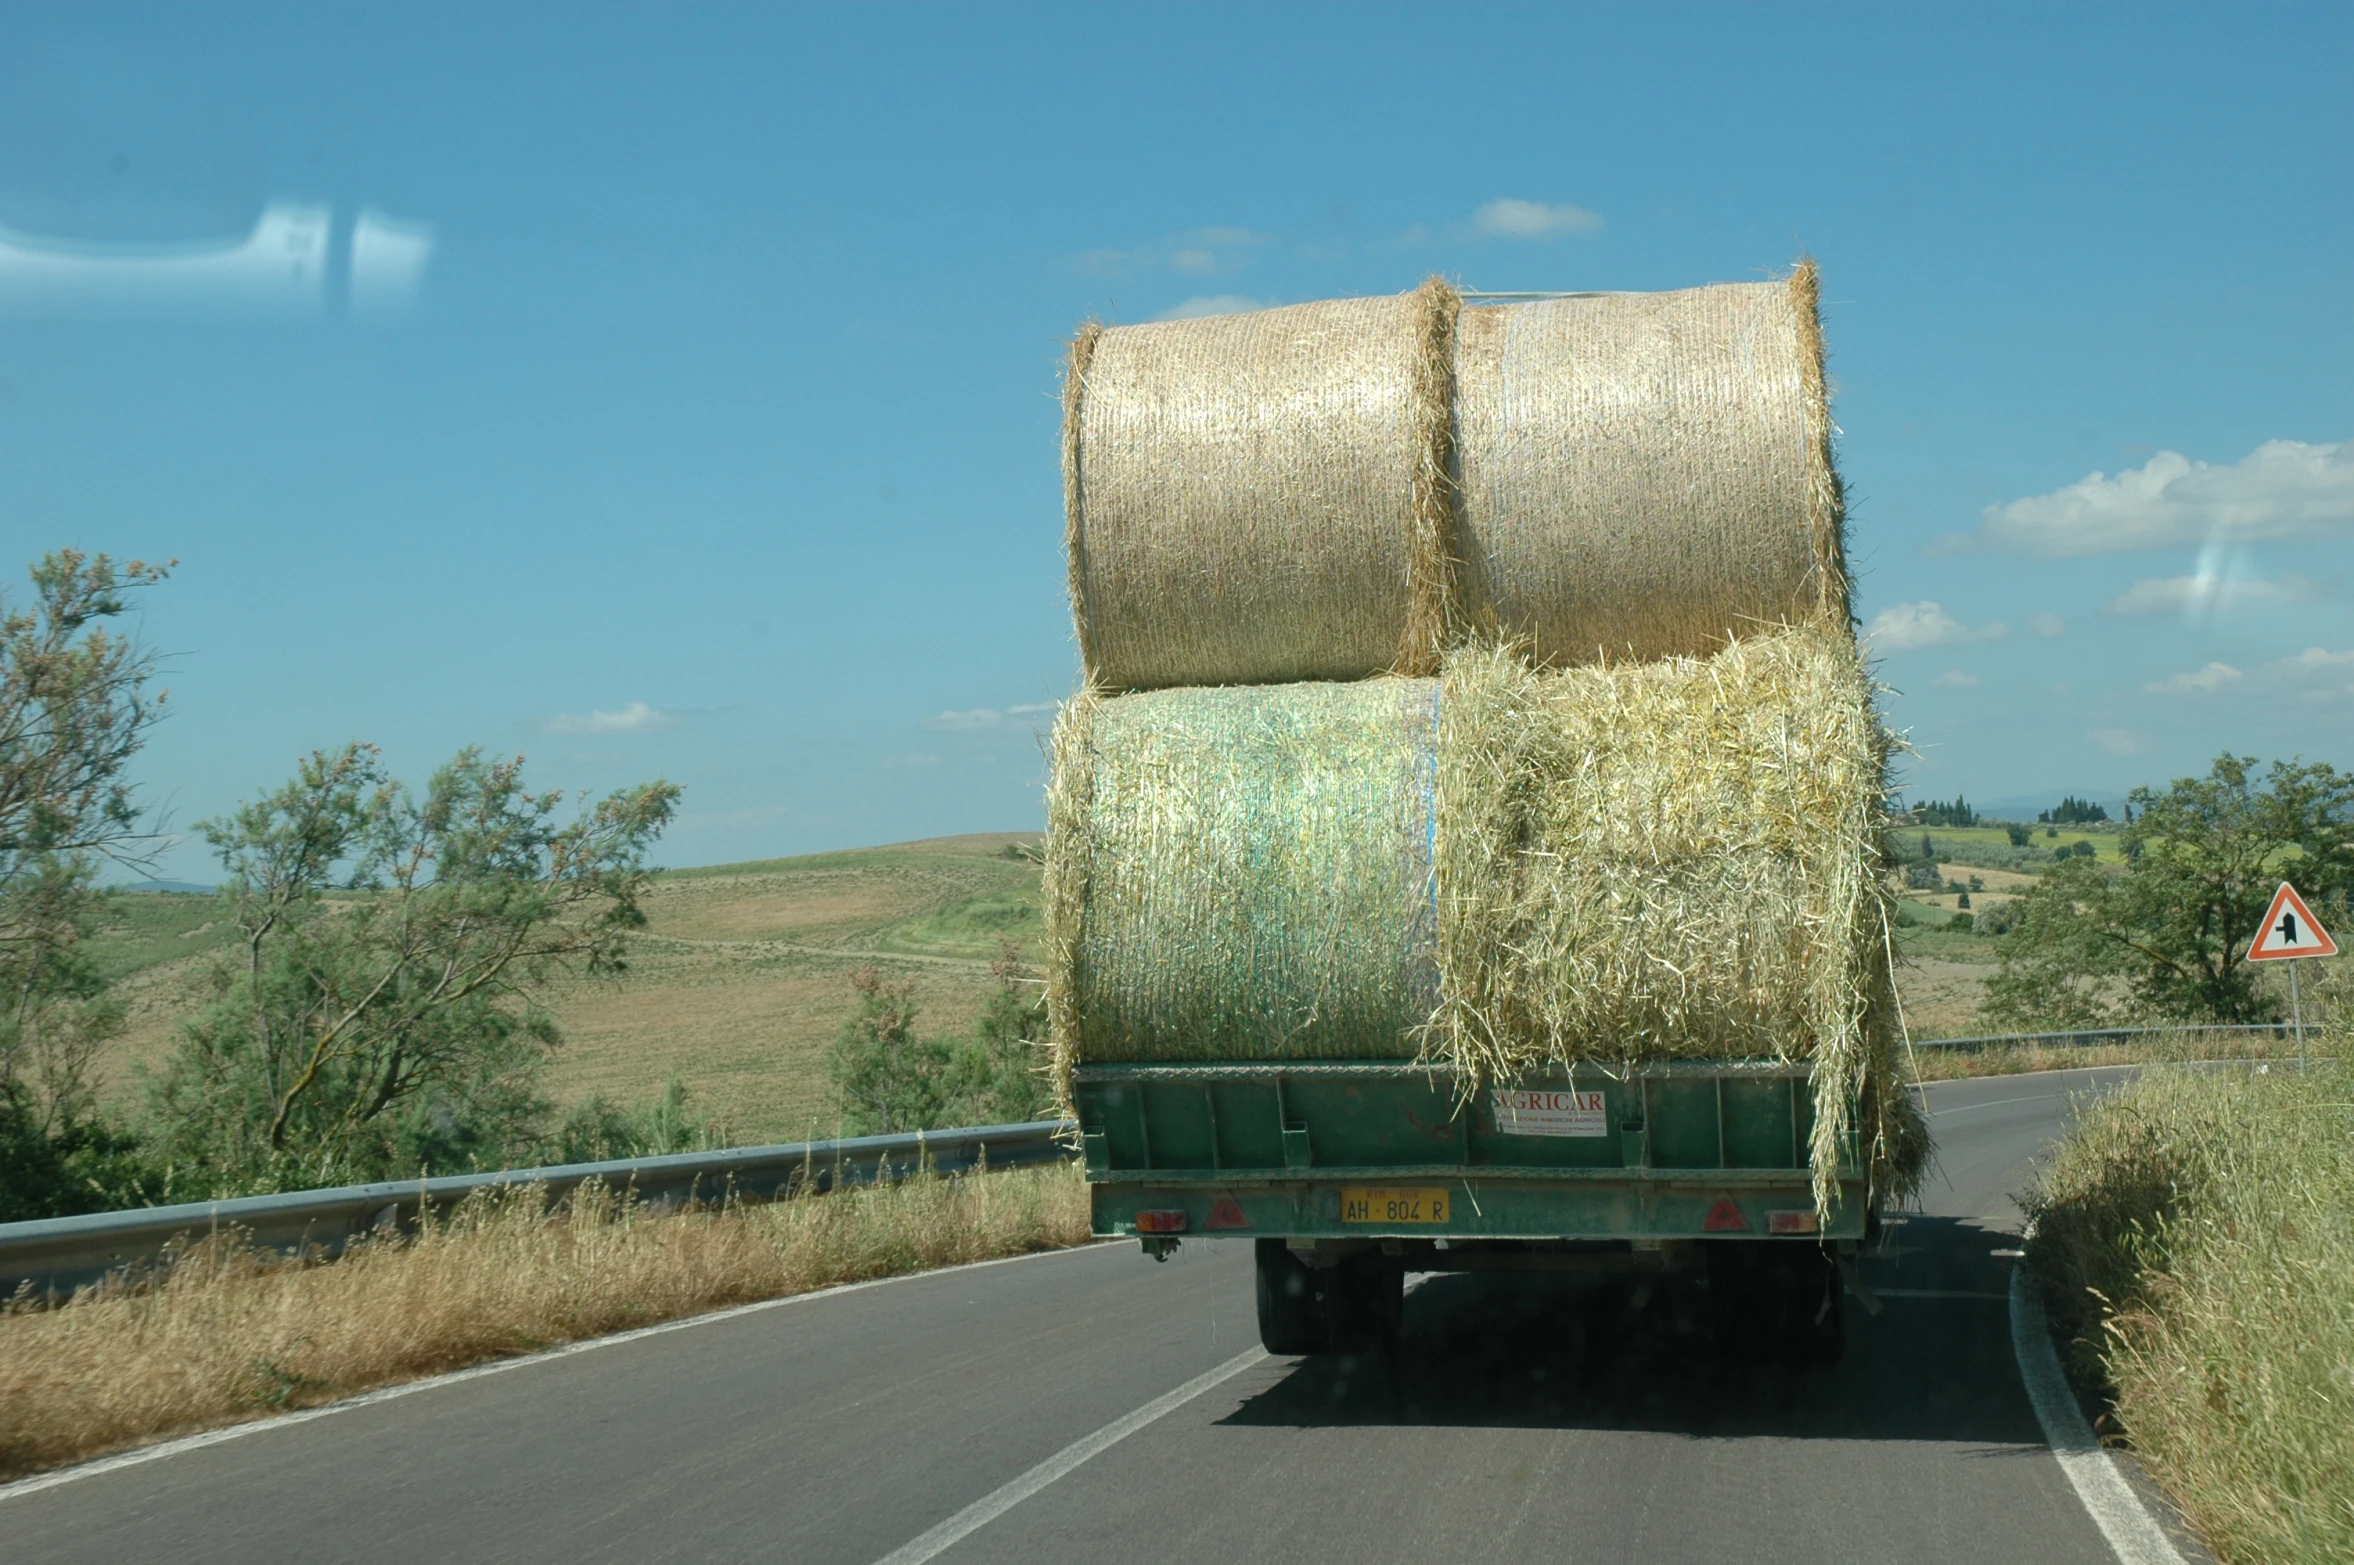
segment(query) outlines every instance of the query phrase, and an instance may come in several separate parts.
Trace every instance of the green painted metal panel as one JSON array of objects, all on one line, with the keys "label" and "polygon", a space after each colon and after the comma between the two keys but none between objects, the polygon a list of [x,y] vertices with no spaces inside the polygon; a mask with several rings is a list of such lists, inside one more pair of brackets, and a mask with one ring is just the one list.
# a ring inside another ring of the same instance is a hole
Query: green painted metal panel
[{"label": "green painted metal panel", "polygon": [[[1134,1210],[1160,1206],[1189,1212],[1188,1232],[1202,1233],[1221,1197],[1249,1217],[1247,1232],[1339,1237],[1368,1233],[1335,1217],[1342,1183],[1447,1189],[1457,1196],[1447,1226],[1415,1232],[1484,1237],[1692,1237],[1716,1200],[1730,1193],[1743,1210],[1811,1209],[1808,1150],[1813,1114],[1805,1066],[1760,1062],[1677,1062],[1616,1080],[1582,1070],[1572,1079],[1516,1084],[1539,1093],[1600,1094],[1568,1099],[1578,1113],[1528,1114],[1524,1098],[1501,1121],[1494,1091],[1461,1098],[1453,1077],[1396,1061],[1081,1067],[1074,1079],[1100,1233],[1131,1232]],[[1835,1234],[1861,1231],[1866,1191],[1853,1177]]]},{"label": "green painted metal panel", "polygon": [[1794,1104],[1806,1084],[1787,1078],[1780,1080],[1723,1080],[1718,1084],[1723,1106],[1725,1160],[1728,1165],[1745,1167],[1776,1166],[1803,1161],[1803,1147],[1795,1131]]},{"label": "green painted metal panel", "polygon": [[1717,1107],[1718,1084],[1710,1079],[1653,1081],[1647,1087],[1651,1165],[1659,1168],[1710,1169],[1722,1167],[1724,1162]]},{"label": "green painted metal panel", "polygon": [[[1389,1187],[1445,1191],[1448,1217],[1442,1223],[1389,1225],[1342,1221],[1342,1184],[1336,1181],[1193,1183],[1138,1182],[1096,1185],[1092,1191],[1094,1232],[1107,1236],[1134,1235],[1134,1214],[1141,1210],[1185,1212],[1184,1238],[1259,1237],[1358,1239],[1767,1239],[1773,1212],[1813,1212],[1808,1184],[1781,1171],[1727,1170],[1686,1177],[1650,1179],[1440,1178],[1386,1173]],[[1823,1232],[1793,1238],[1861,1238],[1867,1194],[1861,1179],[1843,1181],[1841,1205]],[[1708,1216],[1728,1199],[1741,1214],[1747,1228],[1730,1231],[1706,1227]]]}]

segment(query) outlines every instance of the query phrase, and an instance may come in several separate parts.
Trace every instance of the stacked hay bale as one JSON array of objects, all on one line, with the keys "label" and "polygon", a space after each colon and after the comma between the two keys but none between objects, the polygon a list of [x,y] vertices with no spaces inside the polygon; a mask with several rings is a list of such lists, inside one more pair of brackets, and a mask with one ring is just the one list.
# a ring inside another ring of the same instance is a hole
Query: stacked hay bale
[{"label": "stacked hay bale", "polygon": [[1465,1088],[1597,1063],[1762,1056],[1815,1063],[1818,1199],[1830,1200],[1838,1144],[1860,1099],[1868,1152],[1891,1187],[1917,1179],[1926,1143],[1897,1073],[1886,890],[1873,868],[1887,747],[1851,628],[1812,266],[1779,283],[1471,307],[1438,282],[1405,296],[1080,333],[1066,389],[1065,472],[1071,594],[1089,685],[1058,723],[1048,842],[1049,999],[1058,1061],[1414,1057],[1454,1067]]}]

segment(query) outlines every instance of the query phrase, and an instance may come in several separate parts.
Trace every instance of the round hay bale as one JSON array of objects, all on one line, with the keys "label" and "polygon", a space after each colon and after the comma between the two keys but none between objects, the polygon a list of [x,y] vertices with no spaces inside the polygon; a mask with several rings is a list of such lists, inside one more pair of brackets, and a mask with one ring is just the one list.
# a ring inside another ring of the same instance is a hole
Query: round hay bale
[{"label": "round hay bale", "polygon": [[1073,702],[1058,725],[1047,856],[1048,1000],[1062,1058],[1095,1061],[1411,1057],[1437,1000],[1430,873],[1435,681],[1382,680],[1251,689],[1183,689]]},{"label": "round hay bale", "polygon": [[1850,1105],[1865,1104],[1867,1155],[1900,1193],[1918,1179],[1923,1145],[1905,1126],[1912,1103],[1899,1088],[1888,887],[1878,870],[1889,740],[1873,709],[1871,682],[1847,630],[1815,622],[1735,642],[1711,658],[1533,671],[1515,649],[1467,648],[1450,656],[1442,685],[1435,865],[1442,1002],[1429,1031],[1429,1052],[1475,1080],[1503,1080],[1586,1061],[1625,1066],[1666,1058],[1812,1060],[1817,1113],[1813,1159],[1819,1200],[1831,1198],[1842,1139],[1858,1128]]},{"label": "round hay bale", "polygon": [[1663,1059],[1777,1058],[1815,1062],[1817,1195],[1829,1200],[1843,1139],[1861,1128],[1869,1157],[1899,1190],[1918,1177],[1921,1145],[1898,1069],[1888,899],[1877,858],[1888,746],[1852,636],[1820,622],[1734,643],[1712,658],[1534,671],[1511,649],[1468,647],[1450,655],[1441,679],[1165,691],[1073,702],[1058,727],[1047,849],[1048,995],[1057,1062],[1426,1057],[1478,1084],[1595,1063],[1614,1068]]},{"label": "round hay bale", "polygon": [[1067,376],[1064,459],[1070,591],[1089,682],[1109,690],[1363,677],[1385,671],[1435,673],[1446,582],[1445,466],[1431,459],[1447,428],[1453,294],[1442,286],[1403,296],[1330,301],[1257,312],[1080,332]]},{"label": "round hay bale", "polygon": [[1088,682],[1105,691],[1435,673],[1442,648],[1470,632],[1520,640],[1545,664],[1707,655],[1736,637],[1809,616],[1844,619],[1848,592],[1812,263],[1779,282],[1469,308],[1437,279],[1412,294],[1128,327],[1085,327],[1074,341],[1065,389],[1064,468],[1070,593]]},{"label": "round hay bale", "polygon": [[1840,488],[1833,463],[1812,263],[1785,281],[1650,294],[1573,297],[1463,310],[1457,329],[1457,452],[1461,480],[1460,561],[1462,602],[1473,623],[1526,641],[1536,661],[1557,665],[1703,655],[1774,624],[1847,613]]}]

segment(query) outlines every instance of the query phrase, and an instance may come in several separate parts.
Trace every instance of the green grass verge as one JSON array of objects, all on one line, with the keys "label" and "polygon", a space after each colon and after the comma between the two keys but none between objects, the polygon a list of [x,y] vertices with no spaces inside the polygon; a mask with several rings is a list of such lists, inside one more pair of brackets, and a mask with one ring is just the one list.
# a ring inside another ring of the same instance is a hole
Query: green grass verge
[{"label": "green grass verge", "polygon": [[[2028,1254],[2077,1367],[2111,1394],[2114,1421],[2220,1557],[2237,1565],[2354,1560],[2354,1068],[2341,1060],[2300,1075],[2276,1066],[2264,1074],[2160,1070],[2088,1108],[2027,1204],[2036,1226]],[[2354,1042],[2341,1030],[2330,1051],[2344,1056]]]}]

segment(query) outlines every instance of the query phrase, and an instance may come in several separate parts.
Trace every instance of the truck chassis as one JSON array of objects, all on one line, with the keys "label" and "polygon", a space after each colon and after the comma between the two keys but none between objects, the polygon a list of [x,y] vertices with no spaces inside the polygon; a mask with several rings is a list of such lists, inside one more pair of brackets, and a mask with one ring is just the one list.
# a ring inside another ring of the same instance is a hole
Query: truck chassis
[{"label": "truck chassis", "polygon": [[1807,1066],[1774,1062],[1667,1062],[1615,1073],[1593,1068],[1466,1093],[1449,1071],[1393,1060],[1085,1065],[1073,1075],[1095,1233],[1135,1237],[1162,1259],[1185,1237],[1254,1239],[1261,1338],[1271,1352],[1358,1351],[1395,1335],[1408,1271],[1556,1271],[1686,1278],[1706,1287],[1724,1340],[1812,1361],[1837,1358],[1842,1338],[1840,1274],[1876,1225],[1874,1196],[1850,1135],[1842,1144],[1835,1201],[1826,1221],[1816,1211],[1808,1153],[1815,1119]]}]

